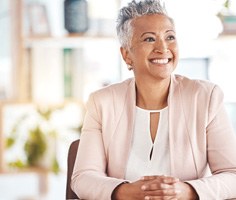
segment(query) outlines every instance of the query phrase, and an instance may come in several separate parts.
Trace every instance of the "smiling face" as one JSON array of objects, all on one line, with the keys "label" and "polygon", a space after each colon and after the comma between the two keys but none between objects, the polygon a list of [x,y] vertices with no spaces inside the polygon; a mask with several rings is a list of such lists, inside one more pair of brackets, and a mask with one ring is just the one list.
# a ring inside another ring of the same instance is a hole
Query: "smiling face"
[{"label": "smiling face", "polygon": [[178,60],[178,45],[177,45],[175,29],[173,24],[167,16],[156,14],[152,15],[147,15],[139,17],[133,20],[131,24],[133,28],[133,34],[131,40],[131,44],[129,48],[121,48],[121,51],[123,58],[127,64],[132,66],[136,79],[147,79],[161,80],[169,78],[172,73],[176,67]]}]

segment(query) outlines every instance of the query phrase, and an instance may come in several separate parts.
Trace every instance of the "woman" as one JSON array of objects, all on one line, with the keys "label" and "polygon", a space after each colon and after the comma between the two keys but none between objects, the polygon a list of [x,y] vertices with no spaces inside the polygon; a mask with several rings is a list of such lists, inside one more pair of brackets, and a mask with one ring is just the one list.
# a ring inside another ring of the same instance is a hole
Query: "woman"
[{"label": "woman", "polygon": [[117,31],[121,44],[121,54],[129,69],[133,70],[134,77],[123,82],[112,85],[95,92],[89,98],[78,152],[72,178],[72,188],[81,199],[97,199],[101,200],[114,199],[134,200],[139,199],[196,199],[211,200],[236,198],[236,141],[234,133],[223,104],[223,94],[218,86],[210,82],[198,80],[191,80],[185,77],[172,74],[178,63],[178,48],[174,23],[163,8],[158,0],[145,0],[141,2],[133,1],[120,10],[117,27]]}]

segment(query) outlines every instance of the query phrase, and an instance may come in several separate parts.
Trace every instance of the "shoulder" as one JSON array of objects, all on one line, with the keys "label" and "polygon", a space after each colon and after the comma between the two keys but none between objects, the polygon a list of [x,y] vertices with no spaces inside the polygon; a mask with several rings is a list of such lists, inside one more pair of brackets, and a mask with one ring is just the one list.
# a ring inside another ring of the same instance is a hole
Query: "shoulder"
[{"label": "shoulder", "polygon": [[192,110],[188,108],[190,107],[194,107],[200,110],[202,112],[200,113],[208,112],[210,112],[206,115],[209,116],[209,120],[213,116],[215,116],[219,109],[223,107],[224,101],[224,95],[222,89],[216,84],[208,80],[190,79],[186,77],[178,75],[174,75],[172,78],[172,85],[174,97],[180,97],[183,104],[187,106],[186,109]]},{"label": "shoulder", "polygon": [[212,82],[207,80],[191,79],[184,76],[179,75],[175,75],[173,76],[172,77],[172,91],[171,91],[174,97],[178,96],[188,105],[199,105],[199,107],[203,107],[204,106],[214,110],[217,110],[217,106],[218,107],[223,104],[224,100],[224,94],[221,88],[216,84]]},{"label": "shoulder", "polygon": [[89,101],[91,101],[91,99],[98,104],[105,104],[113,102],[120,102],[120,103],[124,101],[127,95],[129,89],[130,90],[134,90],[135,86],[135,82],[133,78],[129,78],[131,79],[127,79],[121,82],[112,84],[95,91],[90,94],[88,102]]},{"label": "shoulder", "polygon": [[128,79],[127,79],[121,82],[115,83],[102,88],[91,93],[92,96],[104,96],[102,97],[112,94],[117,94],[121,95],[121,94],[125,93],[125,92],[131,85],[134,81],[134,79],[132,78]]},{"label": "shoulder", "polygon": [[187,77],[180,75],[173,75],[172,80],[173,84],[183,92],[191,93],[196,94],[201,94],[210,95],[213,93],[220,94],[218,95],[223,95],[223,93],[220,87],[216,84],[208,80],[195,79],[191,79]]}]

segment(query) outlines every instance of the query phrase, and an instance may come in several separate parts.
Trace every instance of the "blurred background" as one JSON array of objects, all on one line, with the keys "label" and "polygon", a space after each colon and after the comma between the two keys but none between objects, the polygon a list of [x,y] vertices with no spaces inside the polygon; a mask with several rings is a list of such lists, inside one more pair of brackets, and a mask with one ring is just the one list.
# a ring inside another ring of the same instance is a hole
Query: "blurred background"
[{"label": "blurred background", "polygon": [[[0,200],[44,200],[65,199],[68,148],[71,142],[79,137],[85,110],[84,106],[89,94],[97,89],[133,76],[121,58],[115,30],[117,13],[120,7],[128,2],[127,0],[55,0],[51,1],[41,0],[0,0],[0,144]],[[233,125],[236,130],[236,94],[233,89],[236,84],[236,61],[235,57],[236,47],[236,0],[164,0],[168,13],[175,21],[180,49],[180,61],[175,73],[197,78],[213,81],[221,87],[225,95],[225,104]]]}]

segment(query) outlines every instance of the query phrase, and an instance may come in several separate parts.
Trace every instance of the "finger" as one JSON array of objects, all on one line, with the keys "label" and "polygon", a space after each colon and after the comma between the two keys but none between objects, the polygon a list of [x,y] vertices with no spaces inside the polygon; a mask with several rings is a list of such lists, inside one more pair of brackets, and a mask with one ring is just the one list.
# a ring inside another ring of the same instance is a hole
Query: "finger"
[{"label": "finger", "polygon": [[145,176],[144,178],[143,176],[144,182],[145,180],[144,185],[156,184],[160,184],[163,183],[172,185],[180,181],[179,180],[179,179],[174,177],[160,176],[148,176],[150,177]]},{"label": "finger", "polygon": [[164,197],[151,197],[147,196],[143,199],[146,200],[179,200],[176,198],[166,197],[162,198]]},{"label": "finger", "polygon": [[146,181],[157,179],[163,179],[167,177],[171,177],[172,176],[160,175],[148,175],[150,176],[145,176],[141,177],[141,180]]},{"label": "finger", "polygon": [[169,200],[170,198],[156,197],[150,196],[146,196],[145,195],[144,200],[164,200],[162,199],[166,200]]},{"label": "finger", "polygon": [[161,176],[163,177],[162,178],[163,183],[169,184],[173,184],[179,182],[179,179],[174,177]]},{"label": "finger", "polygon": [[141,181],[142,180],[146,181],[156,179],[162,177],[158,175],[152,175],[150,176],[145,176],[141,177]]},{"label": "finger", "polygon": [[178,194],[179,196],[180,191],[175,189],[172,189],[168,190],[158,190],[154,192],[153,190],[152,192],[150,191],[145,193],[145,199],[161,199],[164,200],[162,199],[166,200],[164,199],[171,200],[177,200],[178,198]]},{"label": "finger", "polygon": [[179,179],[174,177],[162,175],[153,175],[149,176],[145,176],[141,177],[141,180],[146,181],[157,179],[163,180],[161,181],[168,184],[172,184],[180,181],[179,180]]},{"label": "finger", "polygon": [[153,191],[145,191],[145,195],[150,196],[158,196],[165,197],[169,197],[174,198],[172,197],[177,197],[177,194],[178,196],[181,192],[180,190],[173,188],[169,188],[171,189],[165,189],[163,190],[161,189]]},{"label": "finger", "polygon": [[161,185],[155,184],[151,184],[153,185],[148,185],[141,188],[141,189],[146,192],[144,193],[152,196],[172,196],[172,197],[177,195],[181,193],[181,190],[178,189],[170,185],[164,184],[159,184]]},{"label": "finger", "polygon": [[154,196],[146,196],[145,195],[144,200],[178,200],[178,198],[174,197],[168,197]]},{"label": "finger", "polygon": [[175,187],[172,185],[161,183],[157,182],[155,183],[147,183],[141,186],[141,189],[144,191],[148,191],[161,190],[173,188]]}]

